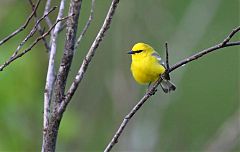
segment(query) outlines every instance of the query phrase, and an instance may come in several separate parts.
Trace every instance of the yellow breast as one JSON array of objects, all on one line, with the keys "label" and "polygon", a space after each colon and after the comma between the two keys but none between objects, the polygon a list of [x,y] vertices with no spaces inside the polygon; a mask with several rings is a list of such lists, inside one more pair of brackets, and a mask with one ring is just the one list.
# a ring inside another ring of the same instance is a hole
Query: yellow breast
[{"label": "yellow breast", "polygon": [[131,68],[132,73],[134,78],[138,83],[142,84],[151,83],[149,82],[154,82],[159,78],[160,74],[164,73],[165,72],[165,68],[160,64],[159,63],[156,58],[152,57],[153,56],[150,56],[146,57],[138,59],[132,61]]}]

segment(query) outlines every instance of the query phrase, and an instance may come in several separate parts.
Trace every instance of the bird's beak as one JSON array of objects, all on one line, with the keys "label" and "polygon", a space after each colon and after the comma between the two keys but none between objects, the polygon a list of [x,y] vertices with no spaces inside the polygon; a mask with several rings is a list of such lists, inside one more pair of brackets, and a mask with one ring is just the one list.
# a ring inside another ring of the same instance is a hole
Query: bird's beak
[{"label": "bird's beak", "polygon": [[127,52],[127,54],[133,54],[135,53],[131,50],[132,51]]}]

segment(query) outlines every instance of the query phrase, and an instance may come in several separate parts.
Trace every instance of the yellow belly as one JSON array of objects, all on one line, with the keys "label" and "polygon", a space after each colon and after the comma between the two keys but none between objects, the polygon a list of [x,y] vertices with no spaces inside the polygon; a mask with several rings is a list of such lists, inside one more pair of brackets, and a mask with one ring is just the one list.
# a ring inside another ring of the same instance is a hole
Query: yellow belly
[{"label": "yellow belly", "polygon": [[161,65],[158,63],[153,62],[149,61],[138,61],[140,62],[135,62],[131,64],[131,70],[134,78],[138,83],[142,84],[151,83],[149,82],[154,82],[158,79],[161,74],[165,72],[165,68]]}]

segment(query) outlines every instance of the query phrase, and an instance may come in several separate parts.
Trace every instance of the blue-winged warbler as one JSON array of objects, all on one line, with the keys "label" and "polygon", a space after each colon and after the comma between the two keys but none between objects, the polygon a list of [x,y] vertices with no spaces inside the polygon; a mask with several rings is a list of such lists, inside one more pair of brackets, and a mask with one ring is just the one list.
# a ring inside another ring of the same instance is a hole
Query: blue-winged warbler
[{"label": "blue-winged warbler", "polygon": [[[136,81],[141,84],[148,84],[150,85],[151,83],[156,81],[166,70],[166,66],[164,62],[159,55],[150,45],[143,43],[138,43],[134,45],[132,49],[128,54],[131,54],[132,57],[131,70],[133,76]],[[176,89],[175,84],[171,83],[168,76],[166,77],[167,76],[163,77],[162,78],[161,86],[164,92],[167,93],[171,91]]]}]

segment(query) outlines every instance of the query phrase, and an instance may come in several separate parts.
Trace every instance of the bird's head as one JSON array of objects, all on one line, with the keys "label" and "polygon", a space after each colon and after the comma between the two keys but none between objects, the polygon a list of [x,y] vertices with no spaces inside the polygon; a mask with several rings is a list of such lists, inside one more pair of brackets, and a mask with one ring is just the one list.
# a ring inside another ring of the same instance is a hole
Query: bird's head
[{"label": "bird's head", "polygon": [[139,56],[143,57],[146,56],[154,51],[154,50],[150,45],[143,43],[136,43],[133,47],[131,51],[128,52],[128,54],[132,55],[133,59],[135,57],[141,57]]}]

